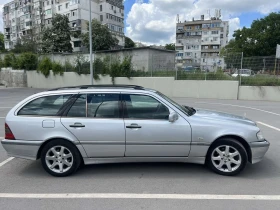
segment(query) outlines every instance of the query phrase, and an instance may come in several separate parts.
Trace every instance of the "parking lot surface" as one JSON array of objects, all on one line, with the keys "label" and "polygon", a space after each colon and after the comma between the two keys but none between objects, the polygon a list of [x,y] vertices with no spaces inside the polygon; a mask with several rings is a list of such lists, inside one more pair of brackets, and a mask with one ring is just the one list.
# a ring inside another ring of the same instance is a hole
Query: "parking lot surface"
[{"label": "parking lot surface", "polygon": [[[271,144],[270,148],[262,162],[254,165],[248,164],[246,169],[240,175],[233,177],[226,177],[215,174],[202,165],[175,163],[156,163],[110,164],[85,166],[72,176],[63,178],[56,178],[51,176],[44,171],[39,160],[33,161],[18,159],[13,159],[5,162],[9,157],[0,145],[0,209],[78,209],[161,209],[279,209],[280,199],[280,143],[279,139],[280,129],[280,103],[272,102],[226,100],[175,98],[177,102],[193,107],[220,111],[245,116],[257,122],[265,137]],[[4,123],[7,112],[18,102],[30,95],[43,90],[23,88],[0,88],[0,140],[4,135]],[[63,193],[74,197],[70,199],[63,197],[59,198]],[[181,199],[171,195],[182,195]],[[245,196],[256,195],[249,198]],[[158,197],[153,198],[156,193]],[[52,195],[49,199],[47,195]]]}]

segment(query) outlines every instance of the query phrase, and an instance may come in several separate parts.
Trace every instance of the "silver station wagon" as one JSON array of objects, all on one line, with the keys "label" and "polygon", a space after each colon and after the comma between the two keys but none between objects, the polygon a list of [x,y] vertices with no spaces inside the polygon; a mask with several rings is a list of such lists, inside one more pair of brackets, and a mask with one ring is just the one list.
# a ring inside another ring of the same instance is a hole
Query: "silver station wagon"
[{"label": "silver station wagon", "polygon": [[229,114],[197,109],[191,107],[180,105],[158,91],[144,88],[140,86],[124,85],[113,86],[109,85],[97,86],[89,86],[65,87],[39,93],[31,96],[22,101],[10,110],[6,118],[5,129],[5,139],[0,142],[10,156],[34,160],[40,159],[44,169],[53,176],[68,176],[77,170],[81,164],[111,163],[122,162],[180,162],[205,164],[216,173],[223,175],[235,175],[242,171],[248,162],[253,164],[259,162],[268,150],[270,144],[263,136],[260,130],[254,122],[245,118]]}]

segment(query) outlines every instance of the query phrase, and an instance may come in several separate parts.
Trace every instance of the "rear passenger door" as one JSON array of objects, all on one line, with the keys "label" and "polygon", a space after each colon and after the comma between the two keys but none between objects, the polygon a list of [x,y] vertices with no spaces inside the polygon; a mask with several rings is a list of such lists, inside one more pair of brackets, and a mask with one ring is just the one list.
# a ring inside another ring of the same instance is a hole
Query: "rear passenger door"
[{"label": "rear passenger door", "polygon": [[73,134],[74,134],[83,146],[89,158],[90,157],[123,157],[125,150],[125,135],[124,122],[121,111],[120,93],[91,93],[79,95],[77,99],[70,109],[64,115],[61,119],[62,124]]}]

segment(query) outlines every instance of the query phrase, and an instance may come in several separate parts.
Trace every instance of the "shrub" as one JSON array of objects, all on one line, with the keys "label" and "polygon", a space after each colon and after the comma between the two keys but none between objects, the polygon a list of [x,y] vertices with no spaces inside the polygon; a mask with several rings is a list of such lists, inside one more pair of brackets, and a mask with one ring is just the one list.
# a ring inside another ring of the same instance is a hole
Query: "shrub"
[{"label": "shrub", "polygon": [[5,68],[12,67],[12,62],[13,60],[11,54],[7,54],[4,56],[4,60],[3,64]]},{"label": "shrub", "polygon": [[58,74],[63,75],[64,71],[63,66],[59,63],[54,62],[52,65],[52,68],[54,75]]},{"label": "shrub", "polygon": [[0,72],[2,67],[3,69],[4,65],[2,58],[0,56]]},{"label": "shrub", "polygon": [[33,70],[37,69],[38,63],[38,59],[36,55],[32,53],[28,52],[26,53],[24,53],[19,56],[18,61],[19,67],[20,69],[29,70]]},{"label": "shrub", "polygon": [[64,66],[65,72],[74,72],[75,71],[75,67],[68,61],[66,61]]},{"label": "shrub", "polygon": [[38,69],[40,73],[41,72],[44,76],[45,74],[45,77],[48,77],[50,73],[50,71],[52,68],[52,63],[50,59],[46,57],[44,58],[40,61]]},{"label": "shrub", "polygon": [[11,56],[12,60],[11,65],[12,69],[19,69],[19,60],[12,52]]}]

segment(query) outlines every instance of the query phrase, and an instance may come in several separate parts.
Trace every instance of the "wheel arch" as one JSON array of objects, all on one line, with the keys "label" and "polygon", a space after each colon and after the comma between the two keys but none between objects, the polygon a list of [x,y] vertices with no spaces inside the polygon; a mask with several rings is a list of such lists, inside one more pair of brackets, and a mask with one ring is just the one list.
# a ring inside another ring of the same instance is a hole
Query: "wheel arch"
[{"label": "wheel arch", "polygon": [[243,138],[239,136],[235,135],[224,135],[217,138],[217,139],[213,141],[208,149],[207,153],[207,157],[208,157],[210,149],[215,145],[215,143],[221,140],[226,138],[231,139],[233,139],[237,141],[242,144],[246,151],[248,158],[248,160],[251,164],[252,162],[252,154],[251,149],[247,141]]},{"label": "wheel arch", "polygon": [[82,153],[75,143],[72,141],[68,139],[64,138],[53,138],[49,139],[43,142],[43,143],[40,147],[37,153],[36,158],[36,159],[40,159],[42,150],[47,143],[48,145],[48,143],[56,140],[60,140],[65,141],[72,144],[72,145],[76,147],[80,155],[82,161],[83,161],[83,157]]}]

